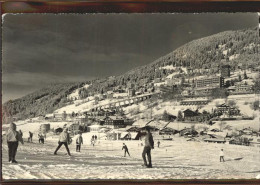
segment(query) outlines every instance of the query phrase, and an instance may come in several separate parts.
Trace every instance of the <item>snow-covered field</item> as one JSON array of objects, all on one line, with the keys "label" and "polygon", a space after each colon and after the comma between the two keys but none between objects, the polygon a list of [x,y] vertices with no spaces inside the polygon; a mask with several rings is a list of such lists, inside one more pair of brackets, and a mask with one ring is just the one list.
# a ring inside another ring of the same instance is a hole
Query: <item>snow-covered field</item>
[{"label": "snow-covered field", "polygon": [[[67,156],[64,146],[61,148],[56,156],[52,154],[57,146],[57,140],[47,138],[45,145],[39,144],[35,141],[31,143],[20,144],[17,154],[17,158],[18,164],[11,164],[7,162],[7,147],[4,141],[2,150],[3,158],[2,171],[3,179],[197,179],[237,179],[244,178],[248,179],[255,178],[260,174],[260,147],[250,147],[234,145],[206,143],[202,142],[187,142],[184,138],[174,137],[173,141],[161,141],[160,149],[156,146],[152,153],[153,168],[145,168],[141,166],[143,162],[141,156],[143,147],[140,145],[141,141],[119,141],[98,140],[94,147],[90,145],[90,141],[85,136],[84,144],[82,147],[81,153],[75,152],[75,143],[69,146],[73,157]],[[127,144],[131,157],[123,157],[122,144],[124,142]],[[219,162],[219,150],[224,149],[226,162],[222,163]],[[235,160],[241,158],[241,160]]]}]

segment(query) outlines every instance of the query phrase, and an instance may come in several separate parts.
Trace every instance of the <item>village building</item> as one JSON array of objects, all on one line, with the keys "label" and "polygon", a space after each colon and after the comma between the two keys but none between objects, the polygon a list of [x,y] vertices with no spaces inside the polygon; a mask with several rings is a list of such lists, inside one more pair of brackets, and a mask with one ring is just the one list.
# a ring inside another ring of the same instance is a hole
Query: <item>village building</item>
[{"label": "village building", "polygon": [[159,131],[159,135],[173,135],[179,133],[179,131],[172,128],[166,127],[164,128]]},{"label": "village building", "polygon": [[207,99],[195,99],[197,100],[193,99],[189,100],[187,99],[186,101],[186,99],[182,101],[181,100],[180,105],[191,105],[189,106],[196,105],[207,105],[210,101]]},{"label": "village building", "polygon": [[235,89],[234,93],[239,94],[244,94],[253,93],[252,85],[241,83],[236,83],[235,85]]},{"label": "village building", "polygon": [[238,115],[240,114],[240,110],[235,107],[230,107],[232,106],[227,105],[224,103],[225,104],[218,105],[216,109],[217,114],[218,113],[225,114],[234,115]]},{"label": "village building", "polygon": [[185,128],[179,131],[179,133],[180,136],[194,136],[198,135],[198,132],[195,130],[191,128]]},{"label": "village building", "polygon": [[187,110],[183,111],[184,115],[184,120],[187,121],[196,121],[200,122],[209,120],[210,118],[210,114],[208,113],[200,113],[197,111],[193,111],[189,109],[185,109]]},{"label": "village building", "polygon": [[74,118],[74,122],[78,123],[79,124],[84,124],[88,121],[88,117],[85,115],[82,115],[78,116]]},{"label": "village building", "polygon": [[224,77],[230,77],[230,67],[231,69],[230,65],[223,65],[223,67],[222,65],[220,69],[221,73],[221,76]]},{"label": "village building", "polygon": [[131,97],[135,96],[135,90],[131,88],[129,88],[128,91],[128,96]]},{"label": "village building", "polygon": [[121,128],[125,127],[124,120],[124,118],[120,116],[109,116],[105,118],[104,121],[104,126],[106,126],[110,128]]},{"label": "village building", "polygon": [[195,91],[195,95],[210,95],[214,89],[220,88],[224,86],[224,78],[220,76],[210,76],[208,77],[204,77],[200,78],[195,81],[196,87]]}]

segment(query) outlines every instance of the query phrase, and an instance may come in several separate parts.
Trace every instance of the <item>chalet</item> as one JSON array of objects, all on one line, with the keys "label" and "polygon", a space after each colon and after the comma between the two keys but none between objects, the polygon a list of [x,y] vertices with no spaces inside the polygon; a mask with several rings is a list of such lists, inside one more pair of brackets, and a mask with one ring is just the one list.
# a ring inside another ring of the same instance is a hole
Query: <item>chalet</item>
[{"label": "chalet", "polygon": [[141,130],[141,128],[136,126],[132,126],[128,128],[126,128],[127,133],[128,132],[140,132]]},{"label": "chalet", "polygon": [[146,130],[144,129],[149,128],[151,132],[154,132],[159,131],[159,128],[158,128],[154,126],[151,126],[147,125],[143,127],[142,126],[141,130]]},{"label": "chalet", "polygon": [[110,127],[113,128],[121,128],[125,127],[124,120],[124,118],[119,116],[109,116],[105,118],[104,121],[104,126]]},{"label": "chalet", "polygon": [[210,115],[208,113],[204,114],[200,113],[197,111],[193,111],[189,109],[185,109],[187,110],[183,111],[184,115],[184,120],[187,121],[204,121],[209,119],[210,117]]},{"label": "chalet", "polygon": [[184,136],[191,135],[193,136],[198,135],[198,132],[195,130],[191,128],[185,128],[179,131],[180,136]]},{"label": "chalet", "polygon": [[240,111],[240,110],[234,107],[232,107],[228,105],[227,106],[224,102],[224,104],[218,105],[216,111],[217,112],[222,114],[226,113],[230,115],[239,115]]},{"label": "chalet", "polygon": [[173,135],[179,133],[179,131],[171,128],[165,127],[167,128],[164,128],[159,131],[159,135]]}]

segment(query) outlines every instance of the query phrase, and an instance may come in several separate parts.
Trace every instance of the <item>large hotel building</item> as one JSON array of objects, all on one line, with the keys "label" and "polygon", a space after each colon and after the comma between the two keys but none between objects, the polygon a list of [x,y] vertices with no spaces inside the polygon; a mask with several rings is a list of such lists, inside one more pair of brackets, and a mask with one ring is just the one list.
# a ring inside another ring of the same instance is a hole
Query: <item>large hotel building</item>
[{"label": "large hotel building", "polygon": [[220,76],[208,76],[210,77],[205,77],[197,79],[196,82],[196,87],[195,94],[198,95],[210,95],[214,89],[223,87],[224,85],[224,78]]}]

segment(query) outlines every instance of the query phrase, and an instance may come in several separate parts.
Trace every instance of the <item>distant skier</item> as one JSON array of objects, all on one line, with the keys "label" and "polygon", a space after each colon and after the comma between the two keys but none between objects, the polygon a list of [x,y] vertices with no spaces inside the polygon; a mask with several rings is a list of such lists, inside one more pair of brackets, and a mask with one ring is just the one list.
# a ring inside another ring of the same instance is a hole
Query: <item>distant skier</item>
[{"label": "distant skier", "polygon": [[80,152],[81,147],[81,143],[82,145],[83,143],[82,133],[79,133],[79,135],[76,140],[76,152]]},{"label": "distant skier", "polygon": [[124,150],[124,157],[126,157],[126,153],[128,153],[129,157],[130,155],[128,149],[128,148],[124,142],[123,145],[122,150]]},{"label": "distant skier", "polygon": [[29,135],[28,142],[32,142],[33,134],[33,133],[29,131]]},{"label": "distant skier", "polygon": [[39,142],[40,143],[44,144],[44,136],[42,134],[38,134]]},{"label": "distant skier", "polygon": [[91,140],[91,146],[92,144],[94,148],[95,142],[95,141],[93,137]]},{"label": "distant skier", "polygon": [[97,140],[97,135],[94,136],[95,140]]},{"label": "distant skier", "polygon": [[160,141],[158,139],[157,146],[158,144],[158,149],[160,146]]},{"label": "distant skier", "polygon": [[21,137],[21,140],[23,140],[23,133],[20,129],[19,132],[19,133]]},{"label": "distant skier", "polygon": [[[144,166],[148,168],[152,168],[151,153],[151,149],[154,149],[154,142],[153,137],[150,131],[150,128],[148,127],[146,127],[145,145],[143,151],[142,156],[144,163],[143,167]],[[147,154],[149,164],[147,164],[146,156]]]},{"label": "distant skier", "polygon": [[12,163],[17,163],[17,161],[15,159],[16,154],[18,147],[18,142],[22,142],[20,143],[24,144],[20,133],[16,131],[16,125],[13,123],[11,123],[8,131],[7,132],[6,136],[7,140],[8,148],[9,162]]},{"label": "distant skier", "polygon": [[223,149],[221,149],[220,154],[220,163],[221,161],[225,162],[224,157],[224,153]]},{"label": "distant skier", "polygon": [[68,131],[68,128],[64,128],[63,132],[60,134],[59,140],[58,144],[59,144],[54,153],[54,155],[57,155],[57,151],[59,150],[62,145],[64,145],[66,149],[69,156],[71,156],[70,151],[68,147],[68,145],[71,141]]}]

